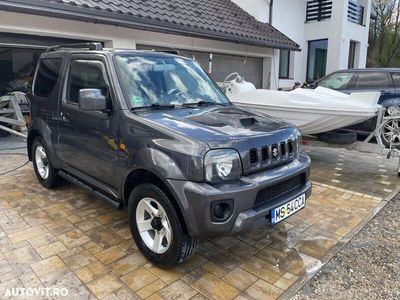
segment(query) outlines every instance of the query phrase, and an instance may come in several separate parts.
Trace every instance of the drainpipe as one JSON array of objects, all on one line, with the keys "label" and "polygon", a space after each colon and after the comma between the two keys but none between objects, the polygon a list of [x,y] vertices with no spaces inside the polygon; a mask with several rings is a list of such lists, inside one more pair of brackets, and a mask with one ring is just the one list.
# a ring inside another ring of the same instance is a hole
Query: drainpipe
[{"label": "drainpipe", "polygon": [[272,25],[273,9],[273,0],[270,0],[269,3],[269,24]]}]

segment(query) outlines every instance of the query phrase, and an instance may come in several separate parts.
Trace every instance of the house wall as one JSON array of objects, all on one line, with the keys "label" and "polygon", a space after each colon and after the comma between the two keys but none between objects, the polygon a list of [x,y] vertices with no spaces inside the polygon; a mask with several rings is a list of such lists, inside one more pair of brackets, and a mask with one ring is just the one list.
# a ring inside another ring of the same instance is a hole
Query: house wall
[{"label": "house wall", "polygon": [[239,6],[253,16],[258,20],[262,22],[269,22],[269,5],[271,0],[230,0]]},{"label": "house wall", "polygon": [[[84,22],[24,14],[0,11],[0,32],[4,32],[65,38],[87,40],[93,40],[105,42],[106,47],[135,49],[137,44],[141,44],[211,52],[253,57],[261,57],[266,62],[277,56],[276,53],[272,48],[258,47],[220,41],[168,34],[145,31],[108,25],[88,23]],[[263,78],[264,88],[270,87],[273,89],[277,89],[276,80],[271,80],[270,86],[267,86],[268,78],[273,78],[277,76],[276,68],[271,67],[270,69],[264,68],[263,73]],[[263,65],[268,66],[268,62]]]},{"label": "house wall", "polygon": [[[279,88],[286,89],[292,87],[295,81],[302,82],[306,80],[308,50],[308,42],[313,40],[328,39],[328,52],[326,74],[341,69],[346,69],[348,65],[348,57],[350,41],[354,41],[358,43],[356,53],[355,68],[364,68],[366,64],[368,45],[368,41],[371,6],[371,0],[359,0],[358,2],[365,7],[364,16],[364,25],[358,25],[347,20],[348,0],[334,0],[331,19],[323,21],[306,23],[306,6],[307,0],[274,0],[273,4],[272,21],[273,26],[300,45],[302,51],[293,53],[291,56],[290,79],[279,80]],[[259,20],[265,22],[269,20],[265,15],[269,9],[269,0],[232,0]],[[276,63],[279,65],[279,58]]]}]

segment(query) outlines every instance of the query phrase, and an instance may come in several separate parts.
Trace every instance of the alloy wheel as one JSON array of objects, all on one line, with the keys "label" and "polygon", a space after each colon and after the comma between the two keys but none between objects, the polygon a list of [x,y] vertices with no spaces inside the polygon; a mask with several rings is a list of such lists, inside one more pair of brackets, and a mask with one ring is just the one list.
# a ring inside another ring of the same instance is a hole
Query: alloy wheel
[{"label": "alloy wheel", "polygon": [[49,163],[47,157],[47,155],[43,146],[39,145],[36,147],[35,154],[35,160],[37,169],[40,176],[43,180],[47,180],[49,176]]},{"label": "alloy wheel", "polygon": [[139,201],[136,210],[136,221],[138,230],[142,240],[150,250],[157,254],[162,254],[168,251],[173,238],[172,229],[168,217],[164,209],[160,203],[154,199],[147,197]]},{"label": "alloy wheel", "polygon": [[383,138],[389,145],[392,138],[392,143],[400,143],[400,132],[399,121],[395,119],[396,120],[390,120],[385,123],[383,127],[383,132],[382,136]]}]

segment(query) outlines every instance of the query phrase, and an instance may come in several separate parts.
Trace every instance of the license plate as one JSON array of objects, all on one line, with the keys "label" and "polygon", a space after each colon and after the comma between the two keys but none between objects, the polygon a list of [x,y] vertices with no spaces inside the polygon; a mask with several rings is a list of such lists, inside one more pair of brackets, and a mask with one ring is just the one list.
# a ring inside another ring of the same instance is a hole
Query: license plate
[{"label": "license plate", "polygon": [[275,224],[287,218],[300,210],[305,207],[306,197],[305,199],[305,194],[303,194],[295,199],[280,206],[271,210],[271,224]]}]

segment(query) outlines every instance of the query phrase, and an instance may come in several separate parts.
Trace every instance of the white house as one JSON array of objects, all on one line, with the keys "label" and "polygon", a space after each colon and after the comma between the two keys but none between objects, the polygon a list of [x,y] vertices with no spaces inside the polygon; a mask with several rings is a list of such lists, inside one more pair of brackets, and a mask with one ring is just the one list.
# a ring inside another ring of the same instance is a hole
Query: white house
[{"label": "white house", "polygon": [[301,82],[318,79],[326,74],[340,69],[355,68],[365,68],[367,55],[369,27],[371,8],[371,0],[246,0],[232,0],[259,20],[270,24],[300,45],[302,51],[296,52],[284,50],[280,51],[280,58],[279,62],[280,68],[278,75],[278,86],[283,89],[292,87],[295,81]]}]

